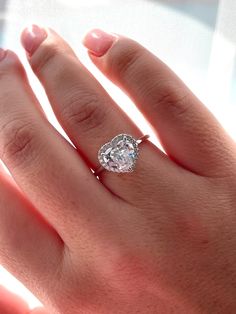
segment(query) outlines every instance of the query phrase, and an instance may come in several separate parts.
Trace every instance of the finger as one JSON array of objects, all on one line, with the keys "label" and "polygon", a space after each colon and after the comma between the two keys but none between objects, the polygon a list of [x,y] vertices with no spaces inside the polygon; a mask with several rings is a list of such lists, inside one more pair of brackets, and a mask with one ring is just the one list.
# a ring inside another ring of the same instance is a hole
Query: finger
[{"label": "finger", "polygon": [[[47,30],[47,38],[42,37],[44,41],[39,42],[36,35],[32,36],[32,30],[26,29],[22,35],[22,42],[25,48],[28,52],[28,58],[33,70],[41,81],[45,89],[55,113],[58,119],[68,135],[77,148],[81,151],[91,167],[95,169],[99,166],[97,153],[101,145],[109,141],[116,135],[122,133],[127,133],[132,135],[137,138],[142,135],[140,131],[137,127],[128,117],[114,102],[97,81],[79,61],[67,43],[52,30]],[[137,181],[143,181],[144,169],[154,169],[150,164],[158,164],[158,170],[159,174],[166,177],[168,162],[167,158],[156,148],[150,143],[145,143],[142,147],[140,156],[136,170],[133,176],[130,174],[124,178],[124,174],[120,175],[116,175],[106,172],[102,174],[103,183],[107,185],[113,192],[121,197],[126,198],[131,195],[129,187],[132,181],[132,187],[134,187]],[[33,31],[39,35],[40,29],[34,25]],[[139,175],[142,179],[136,180]]]},{"label": "finger", "polygon": [[3,314],[49,314],[44,308],[40,307],[30,310],[28,306],[24,300],[17,295],[11,292],[4,287],[0,285],[0,313]]},{"label": "finger", "polygon": [[196,173],[208,176],[218,176],[231,174],[233,156],[234,156],[232,141],[228,137],[214,117],[190,91],[178,77],[162,62],[138,43],[122,36],[117,36],[116,40],[111,40],[112,36],[99,30],[94,30],[87,34],[84,40],[84,44],[89,50],[89,55],[96,66],[110,79],[127,92],[155,129],[167,154],[178,163]]},{"label": "finger", "polygon": [[[1,171],[0,179],[0,263],[14,275],[39,297],[43,300],[47,299],[45,292],[50,293],[50,289],[55,283],[55,271],[59,271],[62,264],[64,247],[62,240],[55,231],[39,214],[30,202],[26,198],[19,189],[17,189],[8,175],[4,175]],[[6,297],[7,293],[0,289],[0,313],[5,313],[2,309],[10,303],[10,299]],[[14,311],[11,313],[19,313]]]},{"label": "finger", "polygon": [[18,296],[9,291],[5,288],[2,286],[0,286],[0,313],[3,314],[25,314],[29,312],[29,309],[26,303]]},{"label": "finger", "polygon": [[[33,70],[43,84],[52,106],[61,124],[75,145],[87,155],[90,166],[95,169],[98,165],[97,152],[100,144],[109,139],[109,137],[118,134],[113,131],[124,131],[122,127],[125,125],[140,137],[141,133],[135,125],[118,108],[100,85],[80,62],[66,42],[52,30],[47,29],[47,38],[36,48],[39,43],[36,36],[32,34],[40,31],[45,32],[45,29],[40,29],[36,26],[24,30],[22,34],[22,43],[28,53],[28,59]],[[34,52],[31,51],[34,46]]]},{"label": "finger", "polygon": [[[33,93],[28,84],[24,70],[17,56],[12,51],[7,51],[4,57],[0,62],[0,147],[1,157],[17,183],[26,194],[35,206],[41,211],[44,216],[64,239],[71,237],[72,228],[74,223],[78,227],[78,217],[87,219],[91,214],[94,219],[95,215],[93,210],[94,206],[94,200],[96,200],[96,205],[104,207],[104,203],[110,195],[99,182],[95,179],[90,170],[74,149],[49,123],[36,107],[38,104],[36,98]],[[93,190],[94,199],[87,197],[88,188]]]}]

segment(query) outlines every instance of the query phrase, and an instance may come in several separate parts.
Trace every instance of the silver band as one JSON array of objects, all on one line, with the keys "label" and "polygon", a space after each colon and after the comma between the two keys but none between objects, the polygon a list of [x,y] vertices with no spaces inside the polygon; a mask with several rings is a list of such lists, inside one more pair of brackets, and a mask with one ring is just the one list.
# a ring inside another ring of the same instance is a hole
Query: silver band
[{"label": "silver band", "polygon": [[[144,135],[142,136],[136,140],[135,140],[132,138],[133,141],[135,141],[136,146],[140,145],[142,143],[147,140],[150,136],[148,135]],[[105,170],[104,166],[102,164],[101,166],[97,168],[94,172],[94,174],[97,178],[99,174],[104,170]],[[120,136],[123,136],[132,137],[127,135],[123,134],[119,134],[121,135],[116,136],[113,140],[116,138]],[[124,172],[128,172],[133,171],[133,168],[128,171],[124,171]],[[100,150],[105,146],[106,145],[110,143],[108,143],[104,144]],[[117,172],[123,172],[121,171],[114,171]],[[137,155],[136,158],[134,159],[137,159]]]},{"label": "silver band", "polygon": [[145,135],[141,136],[137,141],[136,139],[137,144],[140,144],[145,141],[151,136],[148,135]]}]

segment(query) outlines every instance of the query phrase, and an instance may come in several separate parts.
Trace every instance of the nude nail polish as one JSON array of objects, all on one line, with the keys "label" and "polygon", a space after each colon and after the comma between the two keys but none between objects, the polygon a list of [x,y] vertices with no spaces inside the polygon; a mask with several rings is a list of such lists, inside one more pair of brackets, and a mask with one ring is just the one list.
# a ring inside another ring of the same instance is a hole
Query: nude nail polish
[{"label": "nude nail polish", "polygon": [[83,42],[84,46],[94,55],[98,57],[100,57],[106,54],[113,44],[118,38],[119,37],[113,34],[107,33],[99,29],[95,29],[93,30],[92,30],[84,37]]},{"label": "nude nail polish", "polygon": [[36,25],[31,25],[33,26],[28,27],[22,32],[21,39],[22,44],[25,49],[30,56],[34,54],[34,53],[43,41],[46,39],[47,35],[46,31],[42,28]]}]

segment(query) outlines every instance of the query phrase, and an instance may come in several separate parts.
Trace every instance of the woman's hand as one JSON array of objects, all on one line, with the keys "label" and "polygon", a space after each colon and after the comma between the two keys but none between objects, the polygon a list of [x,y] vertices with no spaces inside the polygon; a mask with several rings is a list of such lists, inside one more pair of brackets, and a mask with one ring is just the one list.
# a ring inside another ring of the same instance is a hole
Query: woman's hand
[{"label": "woman's hand", "polygon": [[66,42],[50,29],[44,30],[35,26],[23,32],[22,42],[27,52],[29,63],[44,87],[52,107],[60,123],[71,141],[73,146],[48,122],[27,80],[24,69],[16,55],[12,51],[1,52],[0,71],[0,147],[1,157],[16,181],[1,173],[0,226],[0,262],[16,276],[48,307],[49,313],[75,314],[162,313],[236,313],[236,146],[213,116],[165,64],[137,43],[125,37],[105,34],[101,31],[95,30],[87,35],[84,41],[92,60],[101,71],[128,94],[153,127],[163,146],[166,155],[148,140],[141,145],[139,158],[134,172],[123,174],[102,171],[99,181],[90,170],[98,167],[97,153],[100,147],[119,133],[126,133],[138,138],[142,135],[141,131],[118,106],[78,59]]}]

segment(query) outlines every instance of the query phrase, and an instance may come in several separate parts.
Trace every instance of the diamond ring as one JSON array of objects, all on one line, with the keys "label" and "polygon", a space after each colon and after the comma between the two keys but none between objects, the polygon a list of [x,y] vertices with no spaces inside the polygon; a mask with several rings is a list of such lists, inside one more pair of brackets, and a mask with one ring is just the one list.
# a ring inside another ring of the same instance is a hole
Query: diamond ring
[{"label": "diamond ring", "polygon": [[145,135],[141,137],[137,140],[130,135],[126,134],[120,134],[115,136],[111,141],[103,145],[100,149],[98,153],[98,159],[101,166],[96,170],[95,169],[94,175],[97,176],[105,169],[112,172],[124,173],[125,172],[131,172],[134,170],[137,159],[139,154],[139,150],[138,145],[140,144],[149,138],[149,135]]}]

